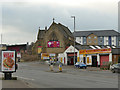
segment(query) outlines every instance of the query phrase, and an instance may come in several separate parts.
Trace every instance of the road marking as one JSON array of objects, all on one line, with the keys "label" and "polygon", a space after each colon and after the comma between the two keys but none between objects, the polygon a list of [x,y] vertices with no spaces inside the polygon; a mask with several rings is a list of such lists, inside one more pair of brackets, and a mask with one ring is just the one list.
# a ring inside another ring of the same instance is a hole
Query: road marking
[{"label": "road marking", "polygon": [[27,80],[32,80],[32,81],[36,79],[25,78],[25,77],[16,76],[16,77]]}]

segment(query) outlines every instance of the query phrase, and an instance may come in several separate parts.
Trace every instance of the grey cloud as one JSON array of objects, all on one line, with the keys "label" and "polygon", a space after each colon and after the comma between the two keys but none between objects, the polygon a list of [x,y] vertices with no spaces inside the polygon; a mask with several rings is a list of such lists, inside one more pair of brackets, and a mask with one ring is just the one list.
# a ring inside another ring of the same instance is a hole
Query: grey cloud
[{"label": "grey cloud", "polygon": [[[35,5],[37,6],[33,5],[26,4],[26,7],[25,4],[21,4],[22,5],[18,6],[19,4],[15,5],[3,5],[2,12],[3,26],[4,32],[7,25],[10,25],[14,27],[18,28],[18,30],[22,33],[14,33],[15,35],[14,37],[9,35],[9,34],[3,36],[6,36],[6,38],[5,40],[4,38],[4,42],[10,42],[6,39],[12,37],[11,38],[11,42],[16,42],[16,44],[18,39],[18,41],[25,42],[29,41],[33,41],[37,38],[36,37],[38,30],[39,25],[42,29],[46,26],[48,26],[49,27],[52,22],[52,18],[54,17],[56,22],[59,22],[69,27],[72,32],[73,30],[73,20],[71,17],[71,15],[75,15],[76,17],[76,30],[81,30],[98,29],[117,29],[117,15],[116,11],[112,13],[103,12],[92,9],[77,7],[69,7],[56,5],[54,6],[48,4],[44,5],[39,4]],[[22,39],[20,35],[25,38],[23,41],[20,40]],[[12,38],[17,37],[17,40],[14,39]]]}]

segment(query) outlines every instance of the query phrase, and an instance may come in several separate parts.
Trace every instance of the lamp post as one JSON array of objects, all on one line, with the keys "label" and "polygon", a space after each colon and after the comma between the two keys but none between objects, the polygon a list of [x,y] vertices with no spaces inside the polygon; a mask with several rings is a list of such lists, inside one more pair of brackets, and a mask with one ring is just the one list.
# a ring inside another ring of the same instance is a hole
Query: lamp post
[{"label": "lamp post", "polygon": [[75,63],[75,16],[72,16],[70,17],[74,19],[74,65]]}]

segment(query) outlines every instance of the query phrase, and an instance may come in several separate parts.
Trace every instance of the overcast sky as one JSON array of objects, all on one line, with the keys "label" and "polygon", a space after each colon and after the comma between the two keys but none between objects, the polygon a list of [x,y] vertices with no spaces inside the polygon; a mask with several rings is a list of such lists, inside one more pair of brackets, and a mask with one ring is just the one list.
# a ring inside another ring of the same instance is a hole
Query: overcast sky
[{"label": "overcast sky", "polygon": [[74,15],[76,18],[76,30],[82,31],[85,30],[109,30],[113,29],[117,31],[118,29],[118,0],[26,0],[22,1],[18,0],[20,2],[13,2],[16,0],[11,0],[11,2],[7,2],[10,0],[2,0],[0,4],[0,29],[3,35],[3,37],[2,42],[6,44],[17,44],[31,42],[35,42],[36,40],[39,27],[44,30],[45,26],[49,27],[51,25],[53,17],[54,18],[56,23],[61,23],[66,26],[72,31],[73,31],[73,19],[70,17]]}]

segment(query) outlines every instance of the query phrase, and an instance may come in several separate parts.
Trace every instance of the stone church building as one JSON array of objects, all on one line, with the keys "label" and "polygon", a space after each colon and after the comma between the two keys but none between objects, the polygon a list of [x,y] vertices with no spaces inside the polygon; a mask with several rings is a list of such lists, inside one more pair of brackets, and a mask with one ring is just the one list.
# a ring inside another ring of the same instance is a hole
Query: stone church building
[{"label": "stone church building", "polygon": [[63,53],[66,49],[68,46],[69,48],[69,46],[74,44],[74,37],[72,33],[68,28],[68,27],[65,26],[60,23],[56,24],[58,23],[54,22],[54,19],[53,21],[49,28],[47,30],[47,27],[45,27],[45,30],[42,30],[39,28],[37,39],[33,48],[33,53],[38,54],[37,51],[38,53],[38,47],[42,48],[41,49],[41,53],[55,53],[57,56],[59,53]]}]

